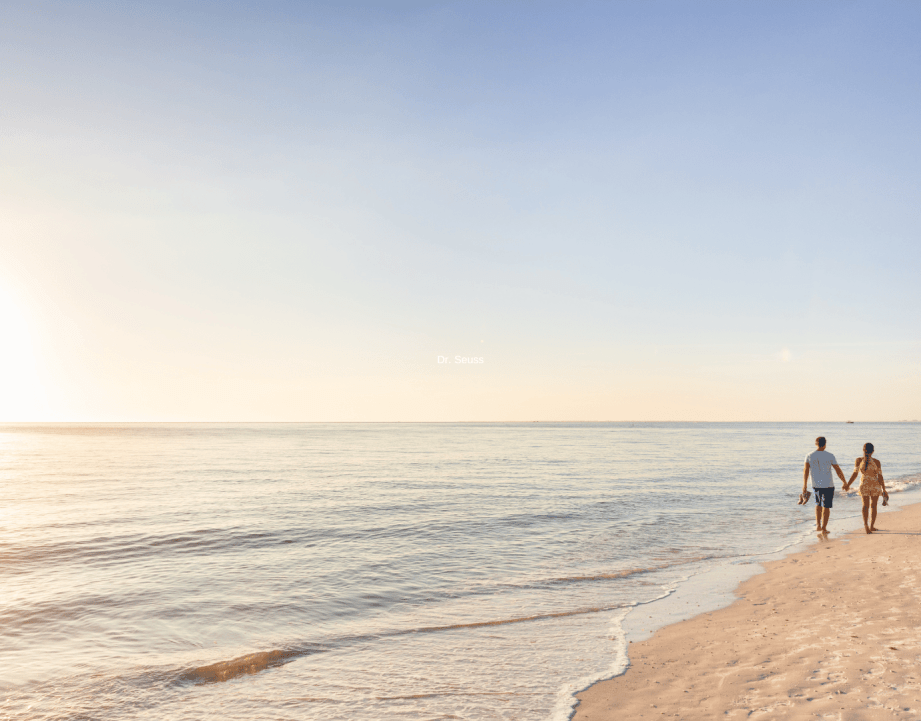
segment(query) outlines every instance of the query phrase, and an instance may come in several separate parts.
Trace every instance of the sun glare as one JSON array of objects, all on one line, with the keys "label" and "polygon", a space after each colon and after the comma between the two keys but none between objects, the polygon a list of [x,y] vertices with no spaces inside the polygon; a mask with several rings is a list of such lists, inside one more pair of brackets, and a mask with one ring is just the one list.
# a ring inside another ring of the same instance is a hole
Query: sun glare
[{"label": "sun glare", "polygon": [[27,318],[10,293],[0,286],[0,372],[0,421],[41,421],[47,409],[47,398],[38,370],[34,345]]}]

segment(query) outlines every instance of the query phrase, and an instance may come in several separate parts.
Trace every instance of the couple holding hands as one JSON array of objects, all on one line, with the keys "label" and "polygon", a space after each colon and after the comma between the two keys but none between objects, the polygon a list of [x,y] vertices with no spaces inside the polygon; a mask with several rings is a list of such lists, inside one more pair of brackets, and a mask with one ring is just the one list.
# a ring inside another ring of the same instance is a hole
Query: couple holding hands
[{"label": "couple holding hands", "polygon": [[807,482],[811,474],[815,496],[816,530],[827,534],[827,524],[832,506],[834,493],[834,484],[831,473],[833,468],[843,483],[843,491],[847,492],[859,473],[862,477],[857,491],[863,500],[862,512],[866,534],[876,532],[875,523],[879,498],[884,497],[883,506],[888,504],[888,494],[886,490],[880,462],[872,457],[874,449],[873,443],[865,443],[863,449],[864,455],[855,460],[854,470],[849,480],[845,481],[844,475],[833,454],[825,450],[826,442],[825,437],[818,437],[815,442],[818,449],[807,456],[805,462],[802,493],[798,504],[805,504],[808,500]]}]

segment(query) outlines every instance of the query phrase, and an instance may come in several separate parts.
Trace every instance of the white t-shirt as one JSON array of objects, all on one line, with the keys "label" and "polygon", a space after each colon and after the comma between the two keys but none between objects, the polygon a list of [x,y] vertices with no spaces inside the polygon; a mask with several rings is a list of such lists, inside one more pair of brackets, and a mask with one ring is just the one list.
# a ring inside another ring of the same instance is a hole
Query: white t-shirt
[{"label": "white t-shirt", "polygon": [[805,460],[810,466],[812,484],[813,488],[826,488],[834,486],[832,475],[832,465],[838,465],[834,455],[827,451],[821,450],[816,450],[807,456]]}]

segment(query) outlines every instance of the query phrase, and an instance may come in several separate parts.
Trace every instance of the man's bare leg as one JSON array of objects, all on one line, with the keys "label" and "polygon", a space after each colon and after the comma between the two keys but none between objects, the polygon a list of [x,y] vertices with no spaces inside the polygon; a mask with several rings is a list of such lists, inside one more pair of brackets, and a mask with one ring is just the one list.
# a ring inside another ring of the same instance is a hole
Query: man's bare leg
[{"label": "man's bare leg", "polygon": [[817,504],[815,508],[816,524],[816,531],[822,531],[822,513],[823,509]]},{"label": "man's bare leg", "polygon": [[875,522],[877,515],[877,507],[879,499],[879,496],[873,496],[872,499],[871,511],[870,526],[870,531],[874,532],[877,530],[875,526]]},{"label": "man's bare leg", "polygon": [[[862,513],[865,530],[867,534],[872,533],[872,529],[868,522],[869,516],[870,496],[862,496]],[[874,514],[874,520],[875,518],[875,512]]]},{"label": "man's bare leg", "polygon": [[830,513],[830,508],[822,508],[822,522],[820,530],[824,533],[827,533],[827,524],[829,519]]}]

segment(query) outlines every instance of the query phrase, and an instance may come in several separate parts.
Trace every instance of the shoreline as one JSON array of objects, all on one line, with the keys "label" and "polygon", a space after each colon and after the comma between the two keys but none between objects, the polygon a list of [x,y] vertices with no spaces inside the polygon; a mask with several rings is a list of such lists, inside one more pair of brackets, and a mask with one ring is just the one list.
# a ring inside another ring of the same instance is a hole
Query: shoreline
[{"label": "shoreline", "polygon": [[921,712],[921,612],[921,560],[914,558],[921,547],[921,503],[916,502],[879,515],[880,532],[868,536],[861,527],[763,564],[764,570],[738,584],[732,604],[662,627],[647,639],[630,643],[626,671],[577,693],[572,721],[604,721],[628,718],[751,718],[918,719]]}]

